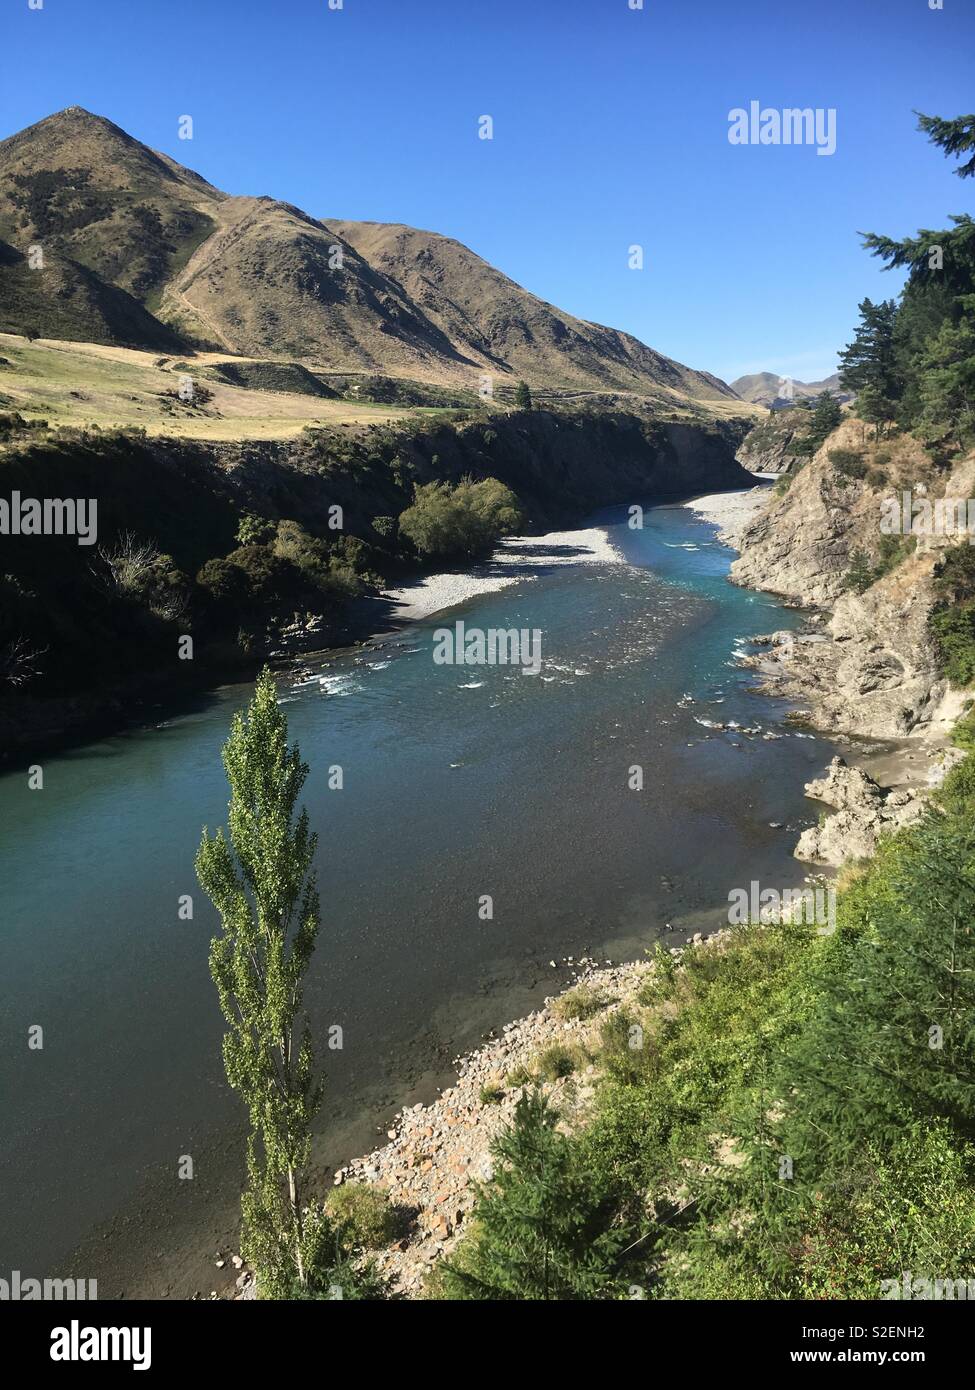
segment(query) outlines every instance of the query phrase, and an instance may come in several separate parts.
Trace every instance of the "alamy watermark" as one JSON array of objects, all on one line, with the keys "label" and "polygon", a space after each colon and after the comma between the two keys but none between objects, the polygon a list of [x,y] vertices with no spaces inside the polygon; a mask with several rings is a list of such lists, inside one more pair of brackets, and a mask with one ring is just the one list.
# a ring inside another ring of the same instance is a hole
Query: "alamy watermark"
[{"label": "alamy watermark", "polygon": [[975,498],[949,497],[930,499],[922,494],[914,494],[908,490],[899,495],[883,499],[881,503],[880,532],[886,535],[941,537],[950,536],[967,537],[969,545],[975,544]]},{"label": "alamy watermark", "polygon": [[467,628],[461,619],[455,623],[453,628],[437,628],[433,634],[433,660],[435,664],[460,666],[503,665],[521,666],[523,675],[538,675],[541,669],[541,629],[490,629]]},{"label": "alamy watermark", "polygon": [[9,1279],[0,1278],[0,1301],[91,1301],[97,1299],[97,1280],[67,1278],[63,1279],[26,1277],[18,1270],[12,1270]]},{"label": "alamy watermark", "polygon": [[8,500],[0,496],[0,536],[57,535],[76,535],[78,545],[90,546],[97,541],[97,500],[93,498],[64,499],[23,497],[16,489]]},{"label": "alamy watermark", "polygon": [[760,101],[752,100],[747,108],[735,108],[728,112],[729,127],[728,136],[729,143],[736,145],[815,145],[818,156],[832,156],[836,150],[836,108],[762,108]]},{"label": "alamy watermark", "polygon": [[880,1298],[888,1300],[960,1301],[975,1301],[975,1277],[964,1278],[936,1277],[927,1276],[921,1277],[914,1276],[908,1271],[904,1271],[899,1277],[882,1280]]},{"label": "alamy watermark", "polygon": [[68,1326],[55,1327],[51,1332],[50,1359],[54,1361],[89,1362],[130,1361],[134,1371],[148,1370],[151,1366],[151,1327],[82,1326],[78,1320],[72,1320]]},{"label": "alamy watermark", "polygon": [[784,921],[817,926],[820,935],[828,935],[836,930],[836,889],[830,886],[779,889],[767,887],[763,889],[758,881],[752,880],[748,888],[733,888],[728,895],[728,922],[733,925],[742,925],[752,922]]}]

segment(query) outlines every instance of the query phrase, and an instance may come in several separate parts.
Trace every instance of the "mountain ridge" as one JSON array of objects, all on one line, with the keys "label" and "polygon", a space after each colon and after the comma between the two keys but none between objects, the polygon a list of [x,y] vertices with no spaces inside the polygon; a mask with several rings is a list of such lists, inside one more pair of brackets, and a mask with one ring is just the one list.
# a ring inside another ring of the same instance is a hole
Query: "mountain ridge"
[{"label": "mountain ridge", "polygon": [[[204,345],[248,356],[299,358],[326,370],[371,371],[476,387],[485,376],[513,386],[520,378],[540,390],[637,394],[670,404],[684,400],[733,403],[737,395],[721,379],[673,361],[624,331],[576,318],[534,295],[453,238],[403,225],[316,218],[291,203],[267,197],[228,194],[162,152],[155,151],[106,118],[74,105],[0,141],[0,237],[21,252],[34,243],[136,301],[152,323],[110,293],[87,295],[104,306],[92,319],[93,340],[128,346],[155,346],[176,335],[186,350]],[[44,268],[38,274],[37,327],[44,336],[63,339],[55,295],[43,289]],[[1,314],[0,330],[22,331]],[[30,319],[30,305],[21,303],[19,323]],[[77,313],[70,319],[77,338]]]}]

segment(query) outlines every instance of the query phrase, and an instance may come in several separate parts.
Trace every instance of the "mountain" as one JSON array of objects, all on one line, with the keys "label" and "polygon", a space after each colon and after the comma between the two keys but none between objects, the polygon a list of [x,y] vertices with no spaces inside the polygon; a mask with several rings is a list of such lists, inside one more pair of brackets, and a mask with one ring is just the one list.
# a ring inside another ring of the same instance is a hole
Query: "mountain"
[{"label": "mountain", "polygon": [[841,387],[838,372],[819,382],[805,383],[791,378],[792,396],[783,394],[785,381],[790,380],[770,371],[743,376],[731,383],[731,388],[742,400],[776,409],[788,408],[797,399],[815,396],[828,389],[842,402],[852,399],[852,394]]},{"label": "mountain", "polygon": [[61,266],[59,284],[17,262],[16,313],[0,298],[0,331],[18,331],[31,322],[43,335],[157,348],[208,346],[252,357],[289,357],[324,371],[373,372],[476,387],[484,374],[513,386],[521,377],[540,390],[635,393],[672,404],[684,399],[733,402],[737,396],[723,381],[668,359],[625,332],[575,318],[529,293],[456,240],[405,226],[316,219],[295,206],[263,196],[230,196],[101,117],[71,106],[0,143],[0,235],[15,257],[40,244],[47,264]]},{"label": "mountain", "polygon": [[329,219],[328,224],[376,267],[399,284],[466,357],[489,371],[502,371],[544,386],[588,389],[641,391],[650,382],[687,394],[702,396],[728,395],[727,385],[709,374],[695,372],[659,354],[629,334],[575,318],[531,294],[459,242],[447,237],[401,225]]}]

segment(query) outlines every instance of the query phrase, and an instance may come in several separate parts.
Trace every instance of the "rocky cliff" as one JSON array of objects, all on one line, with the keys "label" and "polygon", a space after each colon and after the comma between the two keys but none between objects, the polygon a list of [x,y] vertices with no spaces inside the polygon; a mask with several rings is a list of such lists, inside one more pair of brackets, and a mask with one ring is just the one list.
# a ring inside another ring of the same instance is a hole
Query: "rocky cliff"
[{"label": "rocky cliff", "polygon": [[737,456],[739,462],[751,472],[763,474],[781,474],[792,470],[801,457],[793,447],[807,436],[812,420],[811,412],[805,408],[795,407],[773,412],[751,430],[743,441]]},{"label": "rocky cliff", "polygon": [[965,697],[949,687],[940,670],[928,625],[935,599],[933,579],[940,556],[959,536],[884,534],[884,504],[908,491],[914,497],[969,497],[975,486],[975,453],[940,467],[914,439],[905,435],[878,444],[866,438],[860,421],[846,421],[794,477],[778,485],[767,506],[740,537],[741,556],[731,567],[734,582],[772,592],[812,610],[809,632],[801,636],[774,634],[767,655],[754,662],[780,693],[806,703],[816,724],[825,729],[881,737],[914,737],[942,740],[961,710]]}]

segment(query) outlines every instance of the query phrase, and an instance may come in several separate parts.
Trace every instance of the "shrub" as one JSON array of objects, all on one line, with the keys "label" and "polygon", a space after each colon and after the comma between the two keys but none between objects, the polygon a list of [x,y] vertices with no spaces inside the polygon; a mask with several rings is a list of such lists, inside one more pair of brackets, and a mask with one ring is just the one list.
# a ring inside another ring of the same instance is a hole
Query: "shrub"
[{"label": "shrub", "polygon": [[868,469],[861,453],[857,451],[846,449],[834,449],[829,451],[827,456],[829,460],[843,477],[853,480],[861,480],[866,477]]},{"label": "shrub", "polygon": [[495,1104],[499,1104],[503,1099],[505,1094],[504,1087],[500,1084],[496,1082],[490,1082],[483,1085],[478,1096],[482,1105]]},{"label": "shrub", "polygon": [[522,514],[515,494],[496,479],[489,478],[477,483],[467,477],[453,489],[446,483],[433,483],[416,486],[413,503],[399,516],[399,530],[421,555],[445,558],[469,558],[489,553],[500,538],[515,531],[522,523]]},{"label": "shrub", "polygon": [[275,523],[248,511],[242,515],[238,524],[236,532],[236,539],[239,546],[246,546],[266,543],[275,533]]},{"label": "shrub", "polygon": [[221,558],[215,558],[206,562],[197,573],[196,582],[214,604],[234,610],[242,606],[249,592],[249,586],[243,567]]},{"label": "shrub", "polygon": [[942,670],[953,684],[967,686],[975,682],[975,601],[968,600],[955,606],[939,608],[929,620]]},{"label": "shrub", "polygon": [[552,1082],[568,1076],[580,1067],[588,1063],[588,1055],[579,1046],[569,1047],[556,1042],[540,1052],[535,1060],[535,1068],[537,1077]]},{"label": "shrub", "polygon": [[844,576],[842,581],[845,588],[860,593],[864,592],[874,581],[873,569],[865,552],[856,548],[850,554],[850,568]]},{"label": "shrub", "polygon": [[391,1243],[399,1235],[401,1223],[396,1209],[383,1189],[357,1182],[350,1182],[330,1191],[325,1202],[326,1210],[340,1237],[346,1244],[363,1249],[379,1249]]},{"label": "shrub", "polygon": [[608,1005],[609,999],[604,991],[585,983],[578,986],[553,1000],[551,1010],[556,1017],[564,1021],[590,1018]]}]

